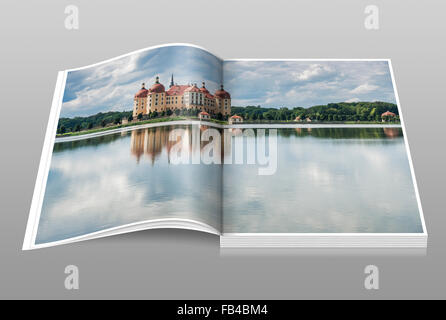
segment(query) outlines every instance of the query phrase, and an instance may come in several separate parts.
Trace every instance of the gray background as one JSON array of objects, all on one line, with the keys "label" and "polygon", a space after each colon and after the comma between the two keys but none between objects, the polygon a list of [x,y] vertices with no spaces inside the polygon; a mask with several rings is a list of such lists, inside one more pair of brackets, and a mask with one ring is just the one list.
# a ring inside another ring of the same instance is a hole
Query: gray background
[{"label": "gray background", "polygon": [[[445,68],[444,49],[446,4],[440,1],[265,1],[19,1],[2,1],[0,5],[1,64],[0,81],[1,131],[0,200],[0,298],[446,298],[446,281],[444,273],[446,261],[446,214],[443,207],[445,170],[443,123],[446,116],[444,101]],[[217,237],[195,232],[163,230],[142,232],[29,252],[20,252],[41,152],[57,71],[94,63],[145,47],[170,42],[190,42],[204,47],[224,58],[392,58],[397,83],[429,234],[429,245],[425,254],[416,251],[332,250],[252,251],[221,254]],[[380,9],[380,31],[366,31],[363,25],[366,4],[377,4]],[[64,7],[69,4],[78,5],[80,10],[80,30],[70,32],[64,28]],[[380,269],[380,289],[375,291],[364,290],[364,266],[375,263]],[[64,266],[74,264],[80,268],[80,291],[64,290]]]}]

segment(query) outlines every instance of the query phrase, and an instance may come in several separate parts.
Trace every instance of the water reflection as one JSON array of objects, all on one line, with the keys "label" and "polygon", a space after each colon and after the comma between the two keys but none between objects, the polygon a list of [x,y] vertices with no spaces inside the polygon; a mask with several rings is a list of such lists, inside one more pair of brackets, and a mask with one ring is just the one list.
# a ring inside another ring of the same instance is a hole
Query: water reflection
[{"label": "water reflection", "polygon": [[60,240],[126,224],[159,218],[175,218],[192,219],[209,225],[221,231],[221,200],[222,186],[220,165],[173,165],[169,163],[169,152],[171,145],[166,137],[173,127],[159,127],[151,129],[133,131],[127,135],[115,134],[88,139],[55,144],[36,241],[36,244]]},{"label": "water reflection", "polygon": [[[119,133],[87,139],[55,144],[36,242],[41,243],[64,239],[138,221],[168,217],[195,219],[225,232],[421,232],[421,226],[401,128],[297,128],[278,130],[278,170],[273,176],[258,176],[257,165],[184,164],[177,165],[171,164],[171,150],[178,141],[169,141],[169,133],[180,127],[188,138],[179,146],[188,150],[192,157],[200,154],[209,141],[195,141],[194,129],[201,133],[210,128],[184,125],[134,130],[128,133]],[[255,137],[243,137],[245,144],[254,143]],[[240,135],[244,130],[237,128],[231,133]],[[224,149],[223,137],[220,148]],[[224,210],[223,227],[221,218]]]},{"label": "water reflection", "polygon": [[277,171],[274,175],[266,177],[257,175],[250,166],[224,166],[224,189],[223,194],[224,232],[247,233],[357,233],[400,233],[423,232],[401,128],[297,128],[279,130]]}]

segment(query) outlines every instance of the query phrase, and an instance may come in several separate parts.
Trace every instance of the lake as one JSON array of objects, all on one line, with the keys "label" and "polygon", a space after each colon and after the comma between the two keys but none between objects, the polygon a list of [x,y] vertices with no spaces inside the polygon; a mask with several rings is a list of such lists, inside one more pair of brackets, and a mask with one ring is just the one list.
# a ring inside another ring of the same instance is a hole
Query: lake
[{"label": "lake", "polygon": [[[168,138],[173,129],[181,129],[188,137],[193,130],[191,124],[141,129],[70,142],[55,143],[36,240],[36,244],[60,240],[139,221],[163,218],[177,218],[196,219],[224,232],[365,232],[376,233],[423,232],[401,128],[290,128],[277,130],[277,168],[272,175],[258,175],[259,164],[174,164],[172,150],[186,149],[191,156],[205,149],[208,142],[198,143],[198,152],[193,145],[193,139],[183,139],[180,145]],[[255,142],[255,137],[244,137],[244,146]],[[203,133],[207,127],[196,128]]]}]

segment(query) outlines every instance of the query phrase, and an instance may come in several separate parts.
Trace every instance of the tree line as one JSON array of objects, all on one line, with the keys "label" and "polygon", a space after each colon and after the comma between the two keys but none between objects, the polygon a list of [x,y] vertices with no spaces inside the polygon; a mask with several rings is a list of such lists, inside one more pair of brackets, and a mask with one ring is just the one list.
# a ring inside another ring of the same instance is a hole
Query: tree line
[{"label": "tree line", "polygon": [[[244,107],[234,106],[231,109],[231,115],[239,115],[243,117],[245,121],[291,121],[299,117],[303,120],[308,118],[317,121],[381,121],[381,114],[387,111],[394,112],[398,117],[398,109],[396,104],[384,102],[342,102],[338,103],[330,103],[326,105],[319,105],[306,108],[301,107],[289,108],[284,107],[280,108],[264,108],[260,106],[248,106]],[[106,113],[101,112],[94,115],[85,117],[63,118],[59,118],[57,133],[62,134],[68,132],[73,132],[111,125],[116,125],[121,124],[122,119],[134,120],[132,115],[132,111],[111,111]],[[196,117],[200,111],[196,109],[179,109],[173,110],[167,109],[166,111],[158,112],[151,112],[146,115],[138,114],[138,120],[144,120],[170,116],[189,116]],[[211,116],[218,120],[227,120],[228,117],[219,113]]]},{"label": "tree line", "polygon": [[95,127],[104,127],[111,124],[120,124],[123,118],[127,118],[132,115],[132,111],[112,111],[103,113],[101,112],[91,116],[84,117],[64,118],[60,118],[59,120],[57,132],[58,134],[62,134],[68,132],[74,132],[84,130],[91,129]]},{"label": "tree line", "polygon": [[387,111],[394,112],[398,117],[398,109],[396,104],[384,102],[341,102],[339,103],[330,103],[326,105],[319,105],[306,108],[301,107],[289,108],[264,108],[260,106],[254,106],[240,107],[234,106],[230,109],[232,115],[236,114],[242,116],[245,120],[258,121],[266,120],[267,121],[286,121],[295,120],[298,116],[303,120],[308,118],[312,120],[321,121],[381,121],[381,114]]},{"label": "tree line", "polygon": [[[130,122],[136,119],[133,119],[132,111],[123,111],[121,112],[113,111],[103,113],[101,112],[91,116],[83,117],[65,118],[60,118],[58,124],[57,134],[63,134],[69,132],[76,132],[101,127],[105,127],[109,125],[118,125],[122,123],[122,119],[126,119]],[[160,112],[155,111],[145,115],[140,114],[137,116],[137,120],[145,120],[175,116],[197,117],[200,110],[196,109],[174,109],[176,110],[167,109],[167,110]],[[225,116],[220,113],[213,115],[213,118],[219,120],[227,120],[228,116]]]}]

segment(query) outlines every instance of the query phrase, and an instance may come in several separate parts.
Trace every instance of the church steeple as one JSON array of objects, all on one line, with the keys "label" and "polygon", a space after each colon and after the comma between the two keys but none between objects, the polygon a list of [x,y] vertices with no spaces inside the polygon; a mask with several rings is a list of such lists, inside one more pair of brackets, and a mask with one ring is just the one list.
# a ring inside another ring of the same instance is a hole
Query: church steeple
[{"label": "church steeple", "polygon": [[170,86],[169,87],[175,86],[174,85],[173,73],[171,76]]}]

